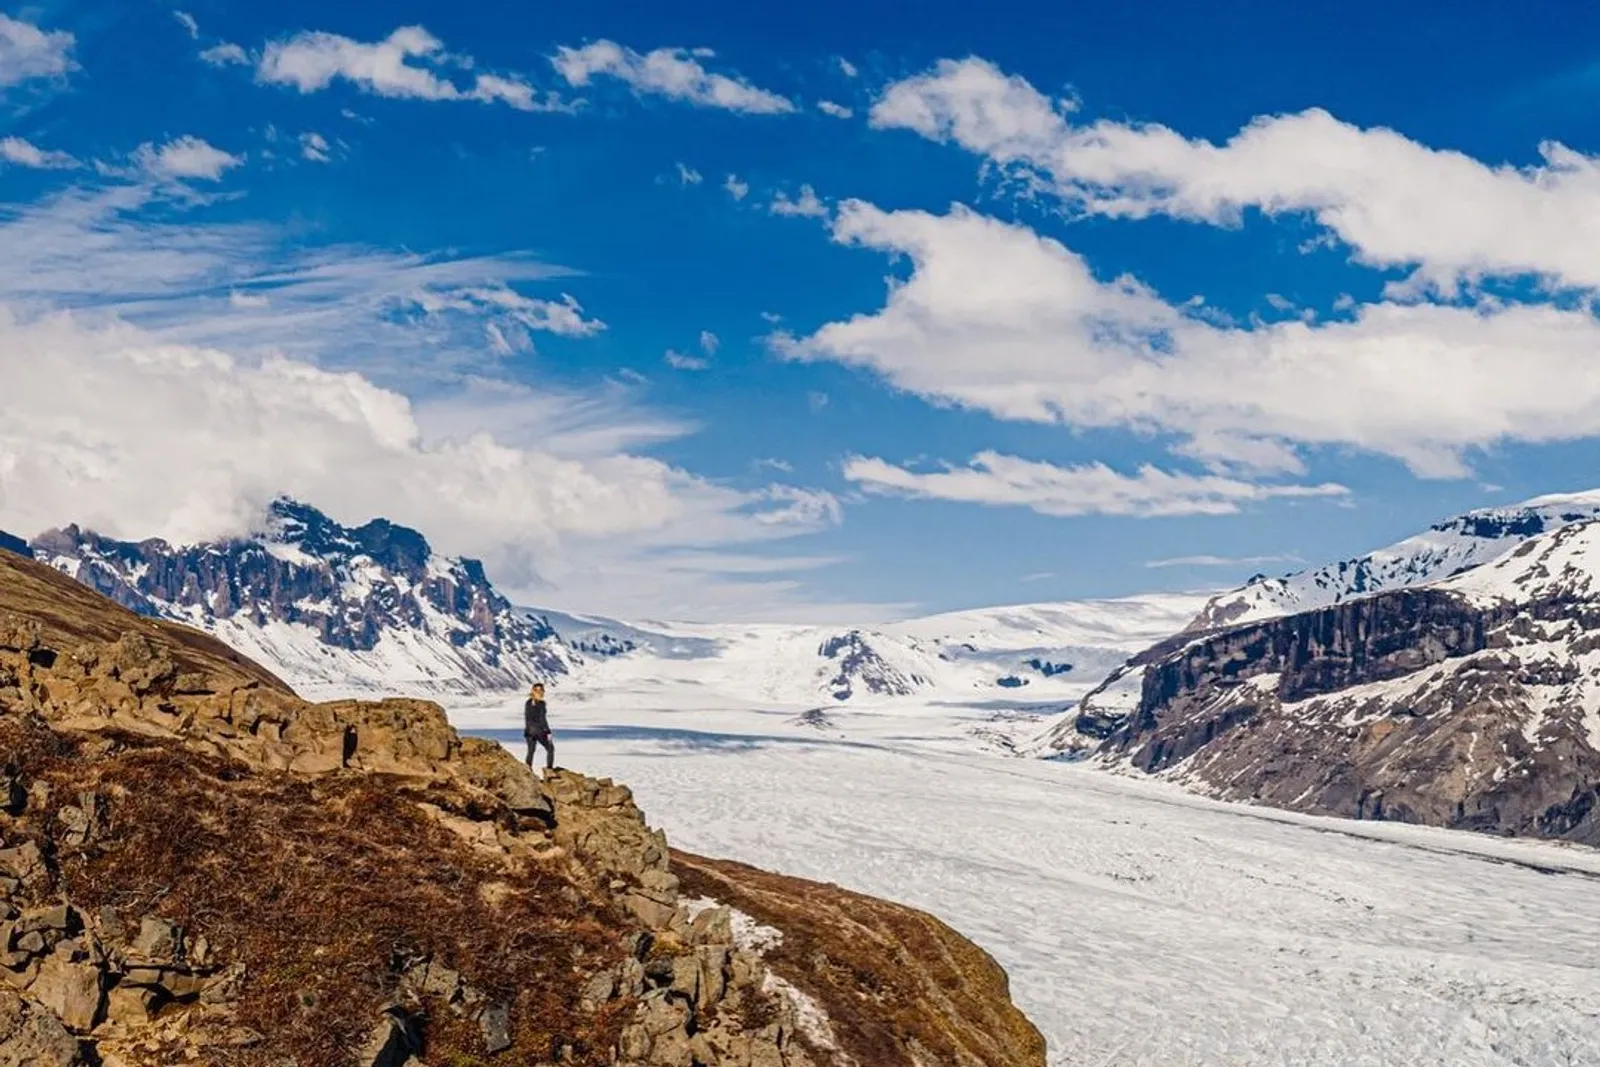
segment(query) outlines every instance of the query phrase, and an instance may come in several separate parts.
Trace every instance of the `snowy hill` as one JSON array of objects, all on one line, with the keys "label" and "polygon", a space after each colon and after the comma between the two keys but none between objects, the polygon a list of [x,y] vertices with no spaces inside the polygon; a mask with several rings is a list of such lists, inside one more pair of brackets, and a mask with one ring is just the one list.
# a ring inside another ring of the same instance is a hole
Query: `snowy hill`
[{"label": "snowy hill", "polygon": [[539,611],[584,660],[563,683],[563,689],[651,692],[687,687],[760,706],[866,705],[909,701],[1057,706],[1080,697],[1135,652],[1179,629],[1205,600],[1200,594],[1163,594],[1119,599],[1028,605],[957,612],[869,626],[840,625],[628,623]]},{"label": "snowy hill", "polygon": [[283,499],[272,504],[260,530],[249,538],[179,547],[160,540],[121,542],[72,526],[38,535],[26,547],[32,555],[141,614],[178,621],[209,631],[310,694],[368,690],[457,693],[510,689],[567,672],[577,659],[549,626],[516,610],[492,587],[477,560],[439,557],[419,532],[379,519],[349,529],[307,505]]},{"label": "snowy hill", "polygon": [[1431,583],[1502,556],[1529,538],[1574,522],[1600,517],[1600,490],[1547,496],[1510,506],[1475,510],[1437,524],[1419,534],[1369,554],[1278,578],[1260,578],[1241,588],[1213,597],[1186,629],[1209,630],[1325,607],[1382,591]]}]

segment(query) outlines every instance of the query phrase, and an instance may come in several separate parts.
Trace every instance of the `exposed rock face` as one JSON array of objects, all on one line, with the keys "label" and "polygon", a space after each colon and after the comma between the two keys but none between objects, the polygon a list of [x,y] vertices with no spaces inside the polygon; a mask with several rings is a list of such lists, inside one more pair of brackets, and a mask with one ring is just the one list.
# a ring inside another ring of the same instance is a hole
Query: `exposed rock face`
[{"label": "exposed rock face", "polygon": [[1298,810],[1600,842],[1600,522],[1583,522],[1532,539],[1497,560],[1433,586],[1381,594],[1169,644],[1144,656],[1137,702],[1120,713],[1112,702],[1089,699],[1075,721],[1060,725],[1050,743],[1149,771],[1176,774],[1226,798],[1250,799]]},{"label": "exposed rock face", "polygon": [[826,639],[817,650],[819,656],[832,662],[829,668],[832,673],[826,684],[836,700],[845,701],[855,695],[858,685],[862,691],[875,695],[892,696],[910,695],[927,683],[921,677],[902,673],[873,648],[861,630],[853,630]]},{"label": "exposed rock face", "polygon": [[137,613],[194,625],[263,656],[289,677],[306,682],[396,678],[443,690],[506,689],[565,672],[574,658],[547,623],[516,610],[494,589],[477,560],[439,558],[418,532],[380,519],[350,529],[311,507],[282,499],[271,506],[262,532],[250,538],[178,548],[160,540],[122,543],[73,526],[40,535],[24,550]]},{"label": "exposed rock face", "polygon": [[[561,771],[541,781],[496,744],[456,736],[437,706],[416,700],[305,704],[279,680],[205,635],[124,611],[50,569],[12,556],[0,561],[0,1064],[124,1067],[184,1062],[293,1067],[418,1067],[423,1063],[601,1064],[631,1067],[832,1067],[905,1064],[1043,1065],[1042,1043],[1005,994],[1004,977],[983,955],[928,917],[874,901],[858,926],[816,922],[817,903],[838,891],[792,882],[787,898],[747,903],[814,956],[857,962],[848,976],[805,973],[739,939],[728,899],[764,875],[739,870],[687,897],[678,870],[712,868],[711,862],[673,856],[622,786]],[[847,939],[872,931],[915,931],[878,973]],[[974,984],[951,991],[950,958]],[[949,1045],[950,1030],[1000,1037]],[[918,1005],[941,989],[936,1012]]]}]

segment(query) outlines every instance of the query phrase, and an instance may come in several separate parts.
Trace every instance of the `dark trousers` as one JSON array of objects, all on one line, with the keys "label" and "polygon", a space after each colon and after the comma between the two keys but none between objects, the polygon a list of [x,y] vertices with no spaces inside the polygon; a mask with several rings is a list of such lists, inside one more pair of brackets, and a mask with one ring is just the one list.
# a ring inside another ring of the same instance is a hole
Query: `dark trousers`
[{"label": "dark trousers", "polygon": [[524,734],[527,745],[527,751],[526,762],[529,767],[533,766],[534,753],[536,745],[542,745],[546,751],[546,768],[554,768],[554,749],[552,735],[548,732]]}]

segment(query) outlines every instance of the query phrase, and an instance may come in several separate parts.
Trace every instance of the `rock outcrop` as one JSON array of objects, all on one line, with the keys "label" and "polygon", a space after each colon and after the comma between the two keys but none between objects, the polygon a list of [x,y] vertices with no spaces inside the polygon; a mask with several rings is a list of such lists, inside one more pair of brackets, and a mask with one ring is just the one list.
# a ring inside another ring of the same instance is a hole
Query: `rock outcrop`
[{"label": "rock outcrop", "polygon": [[1009,1001],[1004,974],[988,957],[928,916],[839,891],[671,852],[623,786],[562,771],[540,780],[500,746],[455,734],[436,705],[413,700],[308,704],[272,675],[204,634],[127,612],[44,566],[0,553],[0,1065],[135,1067],[190,1062],[270,1067],[419,1067],[423,1064],[601,1064],[634,1067],[1006,1067],[1044,1064],[1043,1041]]}]

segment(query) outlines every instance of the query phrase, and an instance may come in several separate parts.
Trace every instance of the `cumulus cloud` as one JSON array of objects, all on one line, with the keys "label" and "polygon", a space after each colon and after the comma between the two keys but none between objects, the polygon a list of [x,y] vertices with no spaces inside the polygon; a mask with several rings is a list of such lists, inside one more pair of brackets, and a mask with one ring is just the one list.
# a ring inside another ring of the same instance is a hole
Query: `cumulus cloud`
[{"label": "cumulus cloud", "polygon": [[740,179],[735,175],[730,173],[726,176],[723,188],[736,201],[741,201],[750,193],[750,187],[748,183]]},{"label": "cumulus cloud", "polygon": [[64,169],[78,166],[77,160],[70,153],[42,149],[25,139],[16,137],[0,138],[0,162],[35,169]]},{"label": "cumulus cloud", "polygon": [[507,367],[486,341],[489,328],[590,337],[605,326],[551,283],[572,273],[521,254],[453,258],[354,246],[302,247],[289,230],[267,224],[210,221],[208,202],[159,182],[70,190],[38,204],[0,206],[0,437],[0,527],[30,535],[45,527],[78,520],[127,538],[161,535],[181,541],[243,530],[271,495],[296,494],[350,522],[381,515],[416,525],[442,549],[484,557],[496,582],[526,602],[633,617],[770,618],[873,614],[871,606],[816,605],[793,575],[828,561],[778,551],[785,539],[826,528],[839,518],[838,501],[814,489],[754,482],[738,487],[710,481],[639,452],[696,431],[695,425],[639,407],[635,389],[615,382],[580,390],[506,378]]},{"label": "cumulus cloud", "polygon": [[678,370],[693,371],[702,371],[710,368],[710,362],[707,358],[684,353],[669,349],[664,355],[663,360],[668,366]]},{"label": "cumulus cloud", "polygon": [[325,163],[330,161],[330,145],[322,135],[313,131],[308,131],[300,136],[301,153],[303,158],[309,161]]},{"label": "cumulus cloud", "polygon": [[[563,109],[565,105],[552,97],[538,98],[532,86],[518,78],[480,72],[466,88],[437,72],[437,68],[453,60],[440,40],[420,26],[399,27],[380,42],[363,42],[329,32],[309,31],[268,43],[257,66],[257,76],[262,82],[293,87],[306,94],[323,90],[340,78],[366,92],[385,97],[430,100],[471,100],[487,103],[499,102],[523,111]],[[471,60],[456,60],[456,65],[471,66]]]},{"label": "cumulus cloud", "polygon": [[686,186],[702,184],[703,176],[699,171],[679,161],[676,165],[677,177],[680,185]]},{"label": "cumulus cloud", "polygon": [[655,95],[690,104],[748,114],[778,114],[796,111],[794,103],[785,97],[757,87],[740,77],[708,72],[699,60],[711,56],[710,51],[661,48],[642,54],[606,39],[577,48],[561,47],[551,61],[559,75],[573,87],[587,86],[598,76],[617,78],[642,95]]},{"label": "cumulus cloud", "polygon": [[825,114],[835,118],[846,119],[852,118],[854,113],[852,109],[829,100],[818,101],[817,108]]},{"label": "cumulus cloud", "polygon": [[1551,141],[1538,145],[1540,164],[1524,167],[1486,163],[1459,152],[1430,148],[1389,129],[1355,127],[1320,109],[1256,118],[1224,144],[1189,138],[1165,126],[1102,121],[1080,126],[1072,124],[1070,102],[1049,99],[1024,80],[977,58],[941,61],[932,71],[890,85],[871,110],[874,126],[910,129],[935,140],[953,142],[1003,165],[1021,168],[1083,211],[1134,218],[1158,214],[1216,224],[1235,224],[1247,207],[1272,215],[1306,213],[1352,249],[1359,261],[1376,267],[1416,269],[1415,293],[1428,288],[1446,292],[1484,277],[1537,276],[1563,287],[1600,288],[1600,159]]},{"label": "cumulus cloud", "polygon": [[126,538],[161,535],[181,543],[249,530],[271,498],[284,492],[321,505],[348,521],[380,515],[420,527],[447,551],[479,555],[511,587],[561,581],[607,556],[636,564],[653,553],[758,544],[822,528],[838,520],[837,502],[825,494],[779,485],[744,493],[710,483],[650,457],[561,453],[548,446],[512,445],[480,427],[428,432],[429,415],[411,401],[362,377],[283,358],[246,362],[216,350],[163,343],[126,324],[87,325],[68,313],[29,319],[0,309],[0,359],[8,384],[0,399],[0,516],[6,527],[28,533],[73,519]]},{"label": "cumulus cloud", "polygon": [[34,79],[60,77],[76,68],[71,56],[76,39],[70,32],[45,30],[32,23],[12,18],[0,12],[0,89]]},{"label": "cumulus cloud", "polygon": [[1219,476],[1164,471],[1147,465],[1130,477],[1099,462],[1067,467],[985,451],[972,458],[968,465],[921,473],[872,457],[853,457],[846,463],[843,476],[870,492],[915,498],[1026,508],[1050,516],[1108,515],[1141,517],[1233,514],[1246,504],[1281,497],[1323,497],[1344,495],[1348,490],[1337,484],[1303,485],[1264,484]]},{"label": "cumulus cloud", "polygon": [[709,330],[701,330],[699,337],[699,344],[702,351],[709,355],[715,355],[720,347],[720,340],[716,334]]},{"label": "cumulus cloud", "polygon": [[792,198],[782,191],[776,193],[770,205],[769,209],[773,215],[797,217],[826,218],[829,213],[828,209],[818,197],[812,186],[806,184],[801,187],[799,195]]},{"label": "cumulus cloud", "polygon": [[224,42],[201,51],[198,56],[202,61],[212,66],[219,67],[234,65],[249,65],[251,61],[245,50],[239,45],[235,43]]},{"label": "cumulus cloud", "polygon": [[160,145],[147,142],[134,151],[134,161],[140,168],[153,177],[178,180],[189,179],[218,181],[225,171],[243,164],[243,158],[224,151],[195,136],[186,135]]},{"label": "cumulus cloud", "polygon": [[192,39],[199,39],[199,29],[198,22],[192,14],[181,10],[174,10],[172,13],[175,20],[182,26]]},{"label": "cumulus cloud", "polygon": [[793,358],[834,360],[871,369],[903,389],[934,401],[982,410],[1002,418],[1173,435],[1176,449],[1221,471],[1300,472],[1306,446],[1344,446],[1395,457],[1422,476],[1457,477],[1470,473],[1465,451],[1503,441],[1548,442],[1600,435],[1600,324],[1587,310],[1511,303],[1479,307],[1385,302],[1355,308],[1348,319],[1316,324],[1293,319],[1247,328],[1214,324],[1167,304],[1133,278],[1102,280],[1069,248],[1030,229],[958,207],[944,215],[883,209],[854,200],[840,206],[833,224],[834,239],[909,260],[909,277],[893,279],[882,309],[825,325],[807,338],[777,338],[779,349]]}]

